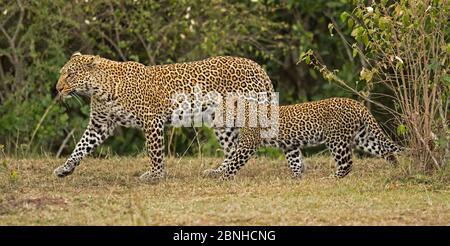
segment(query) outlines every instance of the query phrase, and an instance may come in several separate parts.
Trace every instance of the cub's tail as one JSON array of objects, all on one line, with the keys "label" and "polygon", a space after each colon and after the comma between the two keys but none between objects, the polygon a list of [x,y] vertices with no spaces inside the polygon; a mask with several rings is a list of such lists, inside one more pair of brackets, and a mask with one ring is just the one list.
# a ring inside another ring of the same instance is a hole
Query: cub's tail
[{"label": "cub's tail", "polygon": [[383,158],[391,162],[396,163],[397,161],[395,155],[400,153],[404,151],[404,148],[396,144],[383,132],[381,128],[367,108],[364,107],[362,113],[363,115],[361,125],[361,129],[356,136],[355,142],[358,148],[364,151]]}]

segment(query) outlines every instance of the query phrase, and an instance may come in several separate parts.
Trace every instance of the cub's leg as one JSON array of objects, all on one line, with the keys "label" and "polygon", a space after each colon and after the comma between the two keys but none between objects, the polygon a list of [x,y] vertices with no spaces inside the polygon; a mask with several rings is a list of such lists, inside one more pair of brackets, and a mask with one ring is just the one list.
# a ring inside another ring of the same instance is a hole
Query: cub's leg
[{"label": "cub's leg", "polygon": [[97,146],[99,146],[106,138],[112,134],[115,127],[115,124],[110,121],[106,116],[93,112],[90,119],[88,126],[83,135],[77,144],[74,150],[70,156],[65,163],[54,170],[54,174],[59,177],[64,177],[71,174],[80,163],[81,160],[87,155],[93,152]]},{"label": "cub's leg", "polygon": [[250,158],[252,156],[256,153],[256,149],[240,147],[239,148],[238,147],[229,161],[226,164],[224,160],[223,168],[224,170],[220,172],[221,176],[220,177],[221,180],[228,180],[234,178],[234,177],[239,169],[243,167]]},{"label": "cub's leg", "polygon": [[352,154],[351,143],[350,139],[345,138],[343,139],[330,139],[326,141],[326,145],[330,151],[334,158],[337,165],[336,171],[333,177],[339,178],[343,178],[351,171],[353,162],[352,161]]},{"label": "cub's leg", "polygon": [[232,156],[237,146],[238,142],[239,128],[215,128],[214,131],[224,153],[225,161],[221,165],[216,168],[204,170],[203,172],[203,176],[212,177],[219,177],[222,172],[227,167],[227,162]]},{"label": "cub's leg", "polygon": [[291,148],[287,148],[282,150],[284,151],[287,161],[288,159],[288,164],[292,172],[293,179],[294,178],[301,178],[303,174],[305,168],[302,154],[301,149],[297,147],[293,147]]},{"label": "cub's leg", "polygon": [[234,177],[239,169],[246,164],[247,161],[255,154],[257,149],[261,143],[260,128],[254,128],[246,127],[240,129],[239,136],[238,145],[236,149],[232,154],[229,159],[225,160],[222,165],[223,170],[220,177],[221,180],[228,180],[234,178]]},{"label": "cub's leg", "polygon": [[214,129],[214,131],[223,150],[225,157],[229,157],[233,151],[237,146],[239,133],[239,129],[237,128],[216,128],[218,129]]},{"label": "cub's leg", "polygon": [[159,181],[165,177],[164,153],[164,149],[163,120],[158,119],[155,119],[148,122],[150,122],[145,128],[146,146],[148,153],[150,161],[150,170],[141,175],[139,179],[144,182],[155,183]]}]

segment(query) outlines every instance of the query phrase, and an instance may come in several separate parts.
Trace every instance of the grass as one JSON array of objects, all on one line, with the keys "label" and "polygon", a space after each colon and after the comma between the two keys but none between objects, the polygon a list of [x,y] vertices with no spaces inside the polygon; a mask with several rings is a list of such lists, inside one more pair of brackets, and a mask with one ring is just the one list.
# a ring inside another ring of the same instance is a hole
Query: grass
[{"label": "grass", "polygon": [[53,169],[62,163],[63,159],[46,158],[30,159],[0,159],[0,225],[450,225],[450,185],[448,172],[429,176],[407,174],[408,165],[403,160],[400,167],[394,168],[380,159],[356,159],[353,171],[346,178],[339,180],[327,178],[333,170],[334,164],[331,158],[325,155],[306,159],[307,167],[303,180],[291,180],[285,159],[274,160],[261,157],[252,159],[233,181],[224,182],[200,176],[201,171],[220,163],[220,158],[185,158],[181,159],[171,158],[167,160],[168,178],[157,185],[142,184],[136,178],[146,170],[147,160],[143,157],[131,158],[85,159],[72,176],[62,179],[52,176]]}]

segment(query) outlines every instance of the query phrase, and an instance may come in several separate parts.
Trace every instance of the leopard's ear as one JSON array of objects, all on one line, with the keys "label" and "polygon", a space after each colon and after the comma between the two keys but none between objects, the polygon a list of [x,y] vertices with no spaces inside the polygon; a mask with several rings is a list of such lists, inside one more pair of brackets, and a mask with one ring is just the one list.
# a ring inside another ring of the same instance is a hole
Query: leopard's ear
[{"label": "leopard's ear", "polygon": [[97,55],[98,56],[93,57],[93,58],[90,65],[93,67],[101,63],[101,59],[102,59],[101,57]]},{"label": "leopard's ear", "polygon": [[83,55],[81,53],[77,51],[78,52],[76,52],[73,54],[72,54],[71,58],[78,56],[79,56]]}]

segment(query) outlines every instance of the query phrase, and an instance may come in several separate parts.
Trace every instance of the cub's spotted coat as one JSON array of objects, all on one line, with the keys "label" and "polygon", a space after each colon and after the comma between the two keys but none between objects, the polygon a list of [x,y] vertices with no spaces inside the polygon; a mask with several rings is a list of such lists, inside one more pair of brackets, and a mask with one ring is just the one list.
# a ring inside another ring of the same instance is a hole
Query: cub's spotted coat
[{"label": "cub's spotted coat", "polygon": [[347,175],[352,167],[352,149],[355,148],[383,158],[394,163],[398,162],[394,154],[401,152],[401,148],[392,142],[382,131],[374,118],[365,106],[355,100],[344,98],[333,98],[324,100],[285,106],[279,106],[278,134],[276,138],[270,139],[262,139],[250,134],[252,129],[246,128],[241,129],[239,136],[234,138],[236,149],[232,149],[221,166],[215,169],[204,170],[204,176],[220,176],[222,180],[234,177],[236,173],[256,151],[259,146],[269,146],[281,148],[285,154],[290,168],[294,177],[301,177],[305,168],[301,151],[301,147],[323,144],[329,149],[336,162],[337,166],[335,177],[341,178]]}]

